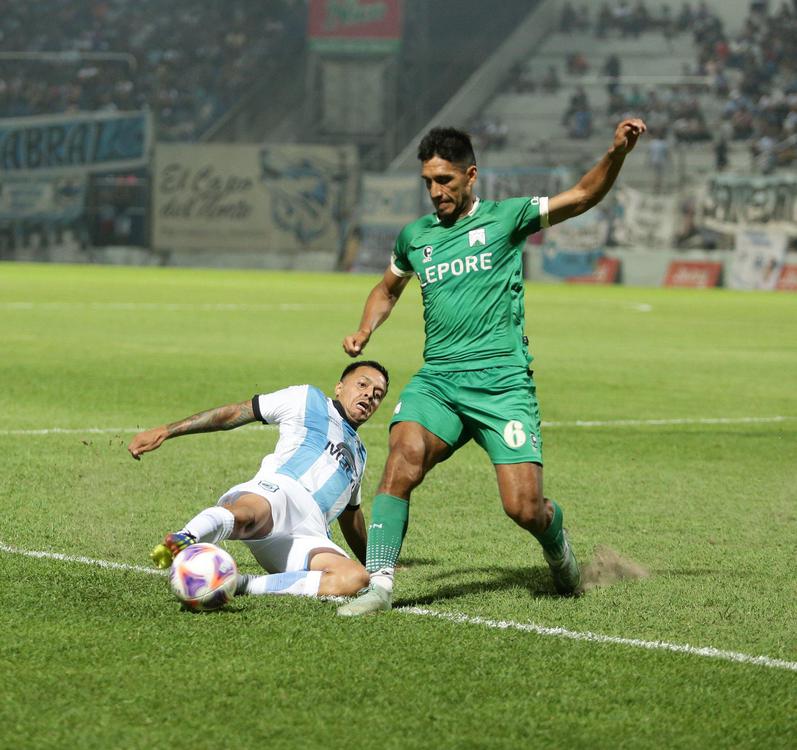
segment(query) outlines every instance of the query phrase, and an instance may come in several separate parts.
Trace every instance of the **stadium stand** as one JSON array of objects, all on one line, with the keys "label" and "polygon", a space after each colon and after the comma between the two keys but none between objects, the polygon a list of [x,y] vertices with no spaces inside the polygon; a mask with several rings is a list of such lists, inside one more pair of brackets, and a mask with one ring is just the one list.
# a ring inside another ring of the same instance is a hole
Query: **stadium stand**
[{"label": "stadium stand", "polygon": [[4,15],[0,33],[0,113],[9,117],[76,111],[129,110],[147,107],[155,114],[160,140],[193,140],[199,138],[217,119],[263,78],[268,78],[303,44],[307,10],[305,0],[271,0],[267,3],[253,3],[242,0],[208,0],[199,4],[180,0],[165,4],[152,0],[44,0],[34,3],[11,0],[4,4]]},{"label": "stadium stand", "polygon": [[766,172],[794,161],[797,136],[797,15],[785,2],[776,12],[767,14],[765,3],[752,2],[747,18],[741,13],[734,24],[725,21],[705,3],[649,12],[642,1],[634,5],[622,1],[604,4],[593,17],[585,6],[564,5],[558,29],[531,56],[517,64],[502,89],[470,126],[480,141],[485,166],[509,166],[520,163],[583,166],[604,148],[607,132],[619,118],[631,115],[645,117],[650,129],[647,158],[628,163],[623,180],[640,188],[672,189],[728,168]]}]

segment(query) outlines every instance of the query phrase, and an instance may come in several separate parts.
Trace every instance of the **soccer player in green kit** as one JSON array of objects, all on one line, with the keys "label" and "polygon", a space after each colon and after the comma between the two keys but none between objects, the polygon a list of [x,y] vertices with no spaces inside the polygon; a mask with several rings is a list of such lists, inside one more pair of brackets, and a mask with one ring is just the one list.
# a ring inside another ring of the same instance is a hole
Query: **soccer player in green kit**
[{"label": "soccer player in green kit", "polygon": [[525,334],[522,251],[527,236],[584,212],[598,203],[612,187],[625,158],[647,127],[641,119],[627,119],[617,125],[612,145],[598,163],[571,188],[553,197],[519,197],[496,202],[480,200],[474,192],[478,169],[469,136],[453,128],[433,128],[419,143],[420,170],[436,212],[405,226],[398,236],[389,267],[367,298],[358,331],[344,339],[343,347],[350,356],[359,356],[376,328],[386,320],[412,275],[421,282],[426,336],[423,367],[404,388],[391,421],[389,454],[373,508],[368,534],[366,567],[371,575],[369,588],[337,611],[342,616],[357,616],[391,608],[394,570],[408,525],[410,495],[431,469],[472,438],[487,452],[495,469],[504,512],[539,541],[557,591],[564,596],[580,593],[580,569],[564,529],[562,508],[543,494],[542,447],[539,412]]}]

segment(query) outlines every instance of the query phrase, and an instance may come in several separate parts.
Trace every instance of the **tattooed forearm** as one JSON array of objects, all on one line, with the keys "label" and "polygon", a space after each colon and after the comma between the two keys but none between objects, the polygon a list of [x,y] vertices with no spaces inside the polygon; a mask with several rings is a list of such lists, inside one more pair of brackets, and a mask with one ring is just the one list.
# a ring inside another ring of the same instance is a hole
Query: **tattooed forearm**
[{"label": "tattooed forearm", "polygon": [[255,421],[251,400],[239,403],[228,405],[201,412],[166,426],[169,437],[174,437],[180,435],[223,430],[229,430],[251,422]]}]

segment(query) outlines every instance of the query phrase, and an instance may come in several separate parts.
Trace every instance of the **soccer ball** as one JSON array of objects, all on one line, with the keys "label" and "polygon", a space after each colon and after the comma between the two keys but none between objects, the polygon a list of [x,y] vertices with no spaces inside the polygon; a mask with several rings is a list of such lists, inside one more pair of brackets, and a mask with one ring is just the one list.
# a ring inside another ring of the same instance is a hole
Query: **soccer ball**
[{"label": "soccer ball", "polygon": [[174,559],[170,570],[169,579],[173,592],[186,608],[196,611],[205,611],[218,609],[233,599],[237,583],[237,566],[232,557],[224,550],[212,544],[206,543],[197,543],[184,548]]}]

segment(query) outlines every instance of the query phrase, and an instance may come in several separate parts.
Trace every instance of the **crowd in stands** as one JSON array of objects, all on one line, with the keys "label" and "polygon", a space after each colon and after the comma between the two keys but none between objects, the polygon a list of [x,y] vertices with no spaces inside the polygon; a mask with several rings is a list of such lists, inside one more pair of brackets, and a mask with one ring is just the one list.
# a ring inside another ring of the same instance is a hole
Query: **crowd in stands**
[{"label": "crowd in stands", "polygon": [[741,30],[735,34],[726,34],[719,23],[695,39],[699,49],[697,64],[699,73],[712,77],[714,93],[723,99],[723,139],[742,140],[749,142],[756,169],[767,174],[779,166],[790,164],[797,159],[797,9],[784,1],[776,11],[769,12],[768,3],[761,0],[752,0],[749,14]]},{"label": "crowd in stands", "polygon": [[270,0],[261,4],[237,0],[206,0],[202,2],[143,0],[41,0],[9,0],[5,3],[0,34],[0,114],[9,117],[81,111],[150,109],[155,115],[159,139],[193,140],[258,81],[262,81],[264,72],[290,52],[288,45],[303,39],[308,0]]},{"label": "crowd in stands", "polygon": [[645,0],[616,0],[612,2],[604,1],[594,15],[586,2],[577,6],[569,1],[564,3],[560,17],[559,30],[566,34],[592,32],[599,38],[605,38],[612,34],[635,37],[647,32],[657,31],[662,33],[668,39],[677,33],[682,33],[692,29],[694,23],[699,22],[702,17],[710,14],[705,2],[701,2],[697,9],[693,9],[690,3],[685,2],[677,15],[673,15],[671,7],[664,2],[654,11],[650,10]]},{"label": "crowd in stands", "polygon": [[[671,143],[713,141],[716,168],[721,171],[728,166],[730,143],[744,143],[751,151],[754,169],[766,173],[797,160],[797,0],[782,3],[775,11],[767,0],[751,0],[749,14],[739,32],[727,33],[720,18],[706,2],[684,2],[675,14],[665,3],[652,12],[644,0],[617,0],[603,3],[595,13],[586,3],[564,2],[558,28],[564,34],[587,33],[602,38],[612,35],[622,37],[661,32],[670,43],[676,34],[692,34],[697,51],[695,62],[684,66],[682,82],[646,87],[624,84],[621,58],[611,53],[600,63],[575,50],[566,57],[564,70],[571,93],[561,121],[570,137],[578,139],[592,136],[594,118],[605,113],[596,110],[579,78],[590,74],[604,77],[608,98],[606,115],[612,120],[629,116],[645,117],[653,139]],[[528,69],[519,65],[513,76],[512,88],[517,92],[557,93],[564,85],[555,66],[550,66],[543,78],[533,77]],[[720,98],[723,120],[710,123],[704,111],[708,95]],[[655,150],[660,155],[666,151],[663,144]]]}]

